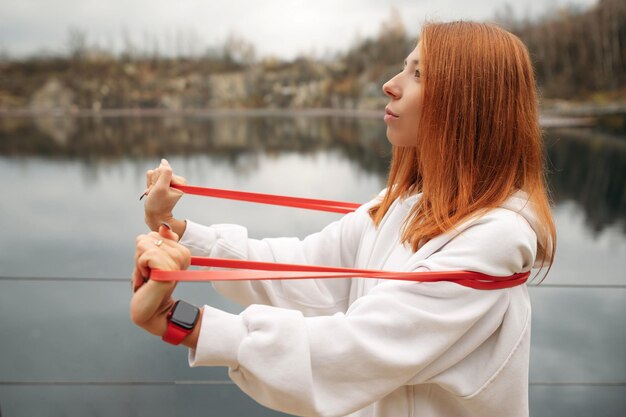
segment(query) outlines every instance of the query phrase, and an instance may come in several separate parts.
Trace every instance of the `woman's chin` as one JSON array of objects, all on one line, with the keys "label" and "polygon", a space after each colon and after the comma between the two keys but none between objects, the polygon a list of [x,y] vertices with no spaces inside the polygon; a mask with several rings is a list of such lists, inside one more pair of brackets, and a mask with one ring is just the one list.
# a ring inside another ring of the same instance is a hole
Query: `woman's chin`
[{"label": "woman's chin", "polygon": [[401,140],[404,138],[398,138],[396,135],[390,134],[389,129],[387,129],[387,136],[386,134],[387,139],[391,145],[398,147],[410,147],[415,146],[415,143],[414,143],[407,139]]}]

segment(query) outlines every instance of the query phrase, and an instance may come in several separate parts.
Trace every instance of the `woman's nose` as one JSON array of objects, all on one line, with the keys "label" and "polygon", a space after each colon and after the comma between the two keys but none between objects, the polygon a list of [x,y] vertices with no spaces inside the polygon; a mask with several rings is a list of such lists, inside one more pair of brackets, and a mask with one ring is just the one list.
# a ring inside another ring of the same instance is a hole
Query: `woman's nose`
[{"label": "woman's nose", "polygon": [[384,84],[382,88],[384,93],[389,97],[393,99],[398,99],[401,95],[401,91],[395,82],[395,77],[390,80]]}]

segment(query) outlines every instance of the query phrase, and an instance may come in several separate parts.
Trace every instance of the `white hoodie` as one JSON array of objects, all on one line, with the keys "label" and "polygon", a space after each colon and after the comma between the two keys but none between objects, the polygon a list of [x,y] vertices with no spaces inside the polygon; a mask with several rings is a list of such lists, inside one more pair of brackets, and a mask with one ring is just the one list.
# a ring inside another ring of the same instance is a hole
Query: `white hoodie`
[{"label": "white hoodie", "polygon": [[[526,285],[500,290],[476,290],[449,282],[427,283],[357,278],[284,281],[215,282],[214,287],[223,295],[247,307],[238,316],[205,305],[197,349],[189,349],[189,366],[228,366],[232,381],[259,403],[282,412],[304,416],[402,417],[406,416],[507,417],[528,417],[528,381],[531,309]],[[395,201],[377,229],[367,213],[374,200],[302,240],[295,238],[249,239],[246,228],[236,225],[202,226],[189,221],[181,242],[196,256],[204,256],[401,271],[469,270],[500,276],[531,270],[538,250],[534,216],[524,193],[518,192],[501,206],[425,243],[417,252],[399,242],[402,223],[419,196]]]}]

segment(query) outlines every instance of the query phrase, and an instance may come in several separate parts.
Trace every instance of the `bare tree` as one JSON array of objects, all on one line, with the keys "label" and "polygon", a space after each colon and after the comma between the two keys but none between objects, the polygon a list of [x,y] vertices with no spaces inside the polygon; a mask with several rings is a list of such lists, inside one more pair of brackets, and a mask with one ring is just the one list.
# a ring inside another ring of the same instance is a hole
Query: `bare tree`
[{"label": "bare tree", "polygon": [[75,60],[79,60],[84,59],[88,51],[87,38],[86,30],[73,26],[68,29],[67,45],[68,51],[70,57]]}]

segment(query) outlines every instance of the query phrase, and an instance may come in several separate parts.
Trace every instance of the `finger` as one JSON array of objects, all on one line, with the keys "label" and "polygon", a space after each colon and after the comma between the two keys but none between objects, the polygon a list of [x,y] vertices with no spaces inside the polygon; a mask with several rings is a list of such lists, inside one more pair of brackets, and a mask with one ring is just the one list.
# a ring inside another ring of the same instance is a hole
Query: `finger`
[{"label": "finger", "polygon": [[166,222],[162,222],[156,232],[152,232],[144,239],[139,242],[138,245],[143,251],[149,250],[155,246],[164,251],[171,256],[176,253],[189,251],[187,248],[178,243],[179,238],[178,234],[171,230],[171,226]]},{"label": "finger", "polygon": [[153,262],[154,254],[150,251],[146,251],[139,255],[137,260],[136,265],[140,272],[143,277],[150,277],[150,268],[149,263]]},{"label": "finger", "polygon": [[[146,252],[139,257],[137,265],[140,268],[156,269],[166,271],[178,271],[180,269],[172,255],[164,251],[152,250]],[[153,288],[159,288],[159,291],[173,290],[176,284],[172,281],[155,281],[151,280],[145,284],[152,283]]]},{"label": "finger", "polygon": [[158,178],[156,179],[155,186],[161,189],[168,189],[172,180],[173,172],[171,167],[167,164],[162,163],[158,170]]},{"label": "finger", "polygon": [[138,261],[137,266],[139,270],[139,272],[141,276],[142,281],[146,281],[149,279],[150,275],[151,272],[147,262],[143,264],[140,263],[140,261],[145,254],[144,252],[138,259]]},{"label": "finger", "polygon": [[164,250],[168,253],[171,253],[173,248],[177,250],[184,247],[177,242],[179,235],[172,231],[170,225],[166,222],[162,222],[157,230],[158,231],[152,231],[143,238],[138,241],[137,246],[145,251],[155,248],[155,247]]},{"label": "finger", "polygon": [[152,178],[154,171],[152,170],[148,170],[146,173],[146,188],[150,188],[152,185]]},{"label": "finger", "polygon": [[155,245],[155,241],[161,238],[156,232],[151,232],[150,234],[144,235],[137,239],[136,244],[136,252],[142,253],[154,247]]},{"label": "finger", "polygon": [[189,252],[189,249],[179,243],[178,244],[179,236],[171,228],[167,222],[162,222],[156,232],[152,231],[142,239],[140,245],[142,246],[145,244],[146,249],[149,249],[156,241],[160,240],[164,241],[159,246],[159,248],[165,251],[170,255]]},{"label": "finger", "polygon": [[146,239],[137,244],[137,251],[135,257],[135,265],[138,269],[141,277],[146,279],[150,277],[150,268],[149,261],[155,257],[155,252],[159,250],[154,244],[154,240]]},{"label": "finger", "polygon": [[[151,232],[146,239],[142,240],[138,245],[141,252],[138,257],[139,258],[147,253],[153,258],[159,261],[158,263],[164,267],[176,269],[181,269],[176,267],[179,263],[179,259],[181,255],[189,251],[188,249],[175,241],[174,238],[178,238],[177,234],[168,230],[165,225],[160,225],[159,232]],[[151,268],[155,267],[152,262],[149,266]]]},{"label": "finger", "polygon": [[156,184],[160,175],[160,166],[153,170],[151,177],[151,186],[157,185]]},{"label": "finger", "polygon": [[172,178],[172,184],[186,185],[187,183],[186,179],[184,177],[180,176],[174,174]]},{"label": "finger", "polygon": [[159,235],[166,239],[169,239],[174,241],[177,242],[179,241],[179,236],[173,231],[172,231],[170,226],[166,223],[161,223],[158,230]]},{"label": "finger", "polygon": [[136,250],[134,259],[135,265],[135,270],[137,270],[137,273],[143,282],[143,279],[149,277],[149,273],[150,273],[149,269],[145,268],[141,268],[139,265],[139,258],[145,253],[146,249],[137,245],[137,249]]},{"label": "finger", "polygon": [[132,286],[133,292],[135,292],[148,280],[142,274],[140,270],[138,268],[136,264],[133,269],[132,278],[131,276],[132,282]]},{"label": "finger", "polygon": [[144,283],[144,279],[141,274],[138,268],[136,266],[133,271],[132,278],[132,287],[133,293],[137,291]]},{"label": "finger", "polygon": [[172,172],[171,183],[173,184],[186,185],[187,183],[186,179],[184,177],[173,174],[173,170],[167,159],[165,159],[165,158],[161,160],[161,167],[169,168]]}]

